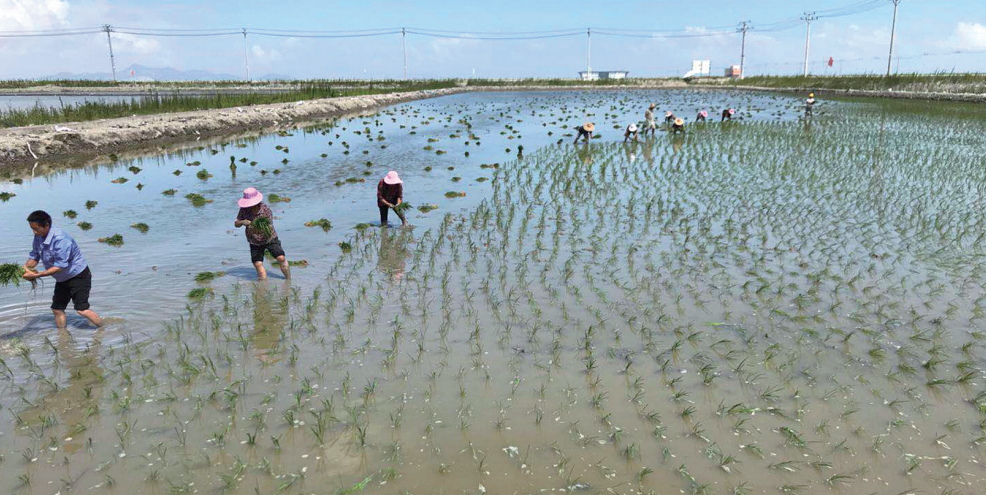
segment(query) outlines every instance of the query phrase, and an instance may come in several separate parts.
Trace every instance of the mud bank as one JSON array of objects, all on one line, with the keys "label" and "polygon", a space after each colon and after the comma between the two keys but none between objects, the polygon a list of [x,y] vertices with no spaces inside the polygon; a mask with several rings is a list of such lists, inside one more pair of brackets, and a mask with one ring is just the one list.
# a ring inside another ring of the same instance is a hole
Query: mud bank
[{"label": "mud bank", "polygon": [[150,115],[82,122],[13,128],[0,130],[0,168],[35,165],[40,162],[72,158],[76,159],[121,152],[150,149],[158,146],[183,142],[195,142],[206,138],[268,128],[348,114],[411,101],[468,92],[501,91],[615,90],[638,89],[683,88],[689,87],[683,83],[669,82],[657,85],[625,87],[574,86],[558,87],[464,87],[373,95],[344,97],[242,107]]}]

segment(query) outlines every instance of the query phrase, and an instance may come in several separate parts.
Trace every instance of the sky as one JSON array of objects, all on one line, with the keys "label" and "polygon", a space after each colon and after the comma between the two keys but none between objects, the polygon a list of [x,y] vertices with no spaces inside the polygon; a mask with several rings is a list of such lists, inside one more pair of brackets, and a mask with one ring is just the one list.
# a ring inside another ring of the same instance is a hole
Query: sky
[{"label": "sky", "polygon": [[[587,66],[587,27],[600,31],[591,37],[591,63],[593,70],[625,70],[636,77],[665,77],[685,74],[694,59],[710,60],[713,74],[721,74],[726,66],[740,63],[741,35],[732,32],[741,20],[753,23],[746,42],[746,74],[794,74],[803,71],[806,31],[804,22],[777,25],[778,21],[795,21],[806,12],[822,12],[863,3],[870,0],[632,0],[616,1],[552,0],[372,0],[350,1],[302,0],[259,1],[249,0],[0,0],[0,32],[98,27],[107,24],[116,27],[163,29],[206,29],[353,30],[406,27],[459,32],[510,32],[579,29],[578,36],[523,40],[479,40],[468,33],[464,39],[406,35],[407,76],[412,78],[519,77],[574,77]],[[113,33],[113,46],[118,70],[134,64],[244,76],[244,54],[254,77],[270,73],[302,78],[402,78],[404,65],[401,35],[329,39],[248,35],[246,47],[242,35],[195,38],[159,37]],[[986,72],[986,0],[900,0],[893,68],[900,72]],[[810,71],[815,74],[886,72],[893,7],[889,0],[874,10],[850,16],[818,19],[811,24]],[[0,79],[45,77],[58,73],[110,72],[110,65],[105,32],[73,36],[0,38]],[[672,38],[654,37],[651,33],[663,31],[696,35],[731,31],[728,35]],[[602,34],[606,29],[637,30],[638,37],[620,37]]]}]

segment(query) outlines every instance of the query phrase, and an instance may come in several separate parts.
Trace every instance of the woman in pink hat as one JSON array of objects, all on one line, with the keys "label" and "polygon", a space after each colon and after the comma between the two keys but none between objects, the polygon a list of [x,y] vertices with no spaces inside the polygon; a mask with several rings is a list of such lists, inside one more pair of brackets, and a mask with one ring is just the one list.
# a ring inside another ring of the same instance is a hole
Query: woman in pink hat
[{"label": "woman in pink hat", "polygon": [[381,226],[386,226],[388,223],[388,214],[390,209],[394,209],[395,213],[401,220],[403,225],[407,224],[406,219],[402,212],[397,207],[402,203],[403,197],[403,182],[399,177],[397,171],[389,171],[378,184],[377,189],[377,200],[380,216]]},{"label": "woman in pink hat", "polygon": [[[245,226],[245,234],[250,246],[251,260],[257,271],[258,279],[265,280],[267,275],[263,264],[265,251],[276,259],[286,279],[290,278],[289,266],[279,239],[273,225],[273,215],[268,205],[263,202],[263,195],[256,189],[251,187],[244,190],[243,197],[237,202],[240,209],[234,224],[237,228]],[[253,225],[261,218],[266,219],[258,225]]]},{"label": "woman in pink hat", "polygon": [[696,122],[706,122],[707,116],[708,118],[708,113],[706,110],[702,110],[700,111],[699,111],[696,118]]},{"label": "woman in pink hat", "polygon": [[732,121],[732,118],[736,111],[732,108],[728,108],[723,110],[722,114],[721,121],[722,122],[727,120]]}]

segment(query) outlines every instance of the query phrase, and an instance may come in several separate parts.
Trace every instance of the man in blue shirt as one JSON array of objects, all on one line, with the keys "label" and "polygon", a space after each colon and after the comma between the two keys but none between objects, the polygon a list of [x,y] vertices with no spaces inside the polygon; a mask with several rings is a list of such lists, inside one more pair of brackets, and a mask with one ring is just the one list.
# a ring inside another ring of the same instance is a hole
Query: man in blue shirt
[{"label": "man in blue shirt", "polygon": [[[102,320],[98,314],[91,310],[88,299],[91,288],[91,273],[78,245],[70,236],[60,229],[52,226],[52,218],[48,213],[39,210],[31,213],[28,217],[29,226],[35,235],[31,252],[25,266],[28,270],[23,277],[28,280],[34,280],[41,277],[52,276],[56,281],[53,298],[52,309],[58,328],[66,328],[66,319],[65,310],[71,299],[75,310],[97,327],[102,326]],[[46,269],[40,272],[33,271],[40,261]]]}]

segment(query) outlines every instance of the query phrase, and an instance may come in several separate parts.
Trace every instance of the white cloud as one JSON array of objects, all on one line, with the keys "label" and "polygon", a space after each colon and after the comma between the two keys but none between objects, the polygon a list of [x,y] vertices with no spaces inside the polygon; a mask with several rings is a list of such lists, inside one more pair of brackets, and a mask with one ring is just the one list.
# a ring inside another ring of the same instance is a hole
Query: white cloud
[{"label": "white cloud", "polygon": [[278,50],[274,49],[265,50],[261,46],[257,45],[252,45],[251,51],[253,56],[260,60],[275,61],[280,60],[281,54]]},{"label": "white cloud", "polygon": [[0,0],[0,30],[38,30],[63,28],[68,26],[67,18],[69,11],[69,3],[65,0]]},{"label": "white cloud", "polygon": [[113,33],[114,49],[122,53],[131,53],[139,55],[147,55],[157,52],[161,47],[158,40],[145,37],[139,37],[134,35],[123,33]]},{"label": "white cloud", "polygon": [[957,39],[956,46],[958,49],[969,50],[977,50],[986,49],[986,26],[979,23],[972,23],[960,22],[956,28],[955,35]]}]

